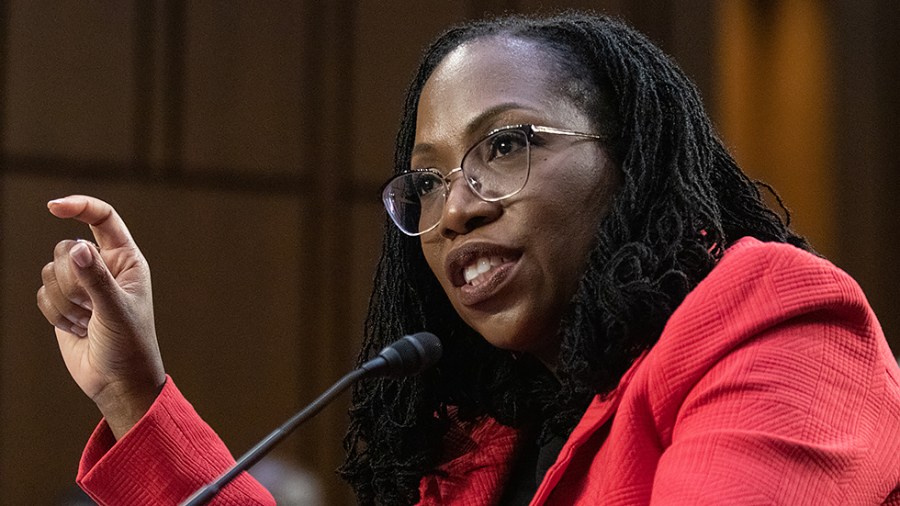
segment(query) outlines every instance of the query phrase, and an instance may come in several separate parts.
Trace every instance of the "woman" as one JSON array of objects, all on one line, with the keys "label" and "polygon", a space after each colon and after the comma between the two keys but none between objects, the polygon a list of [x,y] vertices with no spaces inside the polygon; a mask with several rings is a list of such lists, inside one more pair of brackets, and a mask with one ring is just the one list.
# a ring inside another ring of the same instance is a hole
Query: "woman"
[{"label": "woman", "polygon": [[[702,503],[863,504],[900,503],[900,377],[881,331],[858,286],[848,276],[820,258],[769,209],[714,134],[693,86],[658,49],[624,25],[606,18],[569,14],[547,19],[505,18],[452,28],[431,46],[409,91],[395,155],[395,176],[383,188],[390,218],[367,321],[362,361],[402,334],[425,329],[442,336],[446,354],[435,369],[418,378],[372,380],[355,388],[343,473],[363,504],[698,504]],[[78,481],[100,502],[177,501],[227,466],[227,452],[166,378],[154,343],[148,269],[119,218],[108,205],[82,196],[50,202],[51,213],[91,223],[103,256],[89,243],[62,241],[45,271],[38,305],[56,328],[69,370],[106,417],[85,451]],[[221,494],[236,502],[267,499],[247,476]]]}]

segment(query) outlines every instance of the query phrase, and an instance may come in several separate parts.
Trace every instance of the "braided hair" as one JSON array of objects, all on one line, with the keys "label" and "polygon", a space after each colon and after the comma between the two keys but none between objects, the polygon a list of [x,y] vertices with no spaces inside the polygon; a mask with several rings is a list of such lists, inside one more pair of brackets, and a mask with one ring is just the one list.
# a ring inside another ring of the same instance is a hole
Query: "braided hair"
[{"label": "braided hair", "polygon": [[425,329],[443,337],[444,356],[435,368],[416,378],[367,380],[355,386],[345,447],[348,457],[339,472],[354,487],[360,504],[411,504],[417,501],[419,479],[438,465],[442,439],[453,419],[471,420],[488,415],[503,424],[519,427],[541,420],[541,438],[569,434],[593,397],[610,393],[633,361],[658,340],[665,323],[684,297],[709,273],[726,248],[745,235],[810,249],[805,240],[788,229],[788,223],[766,206],[757,187],[739,168],[716,135],[694,85],[660,49],[622,22],[606,17],[570,12],[547,18],[512,16],[468,23],[449,29],[429,47],[409,88],[395,151],[395,173],[408,169],[415,135],[417,106],[424,84],[443,58],[466,41],[502,36],[537,42],[559,69],[558,90],[580,106],[604,136],[608,154],[621,173],[621,184],[607,215],[600,221],[585,273],[559,327],[561,346],[554,380],[534,359],[492,347],[460,319],[426,263],[418,238],[406,237],[386,219],[382,252],[377,268],[359,361],[366,361],[399,336]]}]

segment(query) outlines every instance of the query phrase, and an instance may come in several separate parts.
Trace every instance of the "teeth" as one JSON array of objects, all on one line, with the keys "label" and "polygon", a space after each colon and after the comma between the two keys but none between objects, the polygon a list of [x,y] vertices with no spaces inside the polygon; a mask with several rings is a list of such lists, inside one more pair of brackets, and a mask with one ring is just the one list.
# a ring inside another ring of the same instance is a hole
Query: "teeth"
[{"label": "teeth", "polygon": [[483,274],[489,272],[492,268],[500,265],[506,261],[503,257],[496,256],[490,257],[481,257],[471,264],[466,267],[463,271],[465,282],[474,286],[478,286],[479,282],[472,282],[478,278]]}]

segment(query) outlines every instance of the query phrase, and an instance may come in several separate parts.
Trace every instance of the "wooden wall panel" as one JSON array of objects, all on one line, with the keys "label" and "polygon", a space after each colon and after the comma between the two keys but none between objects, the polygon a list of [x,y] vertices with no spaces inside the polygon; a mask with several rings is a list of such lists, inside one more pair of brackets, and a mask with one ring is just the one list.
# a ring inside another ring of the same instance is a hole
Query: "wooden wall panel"
[{"label": "wooden wall panel", "polygon": [[[323,389],[353,367],[360,348],[374,271],[381,249],[382,228],[384,216],[383,208],[377,199],[367,199],[356,202],[347,202],[349,212],[340,232],[345,250],[341,255],[340,266],[332,268],[328,274],[332,279],[338,300],[334,307],[318,309],[333,314],[332,330],[330,336],[319,336],[322,341],[328,341],[329,350],[318,352],[317,358],[327,363],[319,364],[319,383],[324,383]],[[348,422],[349,392],[338,399],[307,426],[299,430],[295,440],[300,463],[315,472],[330,504],[355,504],[355,498],[349,487],[334,471],[343,463],[344,453],[342,443]],[[307,386],[317,382],[309,380]],[[318,268],[318,262],[310,268]]]},{"label": "wooden wall panel", "polygon": [[308,206],[294,198],[254,194],[165,190],[150,193],[134,219],[141,228],[145,252],[154,269],[154,291],[160,343],[169,373],[178,380],[181,389],[238,455],[287,417],[307,390],[301,387],[309,376],[300,351],[314,337],[301,325],[299,308],[315,299],[315,292],[305,281],[298,255],[307,239],[301,226]]},{"label": "wooden wall panel", "polygon": [[416,3],[405,0],[392,0],[384,1],[368,0],[359,2],[356,12],[355,39],[355,57],[353,99],[355,105],[352,137],[354,157],[352,168],[356,180],[377,188],[392,172],[393,150],[406,90],[426,45],[450,25],[464,20],[467,13],[465,2]]},{"label": "wooden wall panel", "polygon": [[720,3],[717,68],[717,81],[720,85],[715,98],[722,135],[742,167],[753,177],[772,184],[793,212],[793,223],[798,231],[807,236],[818,251],[833,259],[836,249],[834,192],[836,173],[833,134],[833,72],[828,59],[830,51],[826,9],[823,4],[806,0],[789,0],[771,5],[747,1]]},{"label": "wooden wall panel", "polygon": [[891,0],[830,0],[826,2],[829,14],[829,25],[835,42],[831,46],[835,70],[835,162],[838,167],[835,198],[839,211],[835,213],[838,236],[837,245],[840,262],[862,285],[878,315],[896,355],[900,356],[900,247],[900,177],[900,86],[900,60],[896,57],[900,42],[900,4]]},{"label": "wooden wall panel", "polygon": [[[353,205],[352,217],[346,232],[354,237],[354,246],[352,250],[348,273],[352,288],[346,291],[348,313],[354,325],[358,322],[364,322],[367,313],[369,298],[372,292],[373,278],[377,262],[380,256],[382,245],[382,232],[386,214],[380,201],[373,199],[358,202]],[[362,327],[360,326],[352,336],[357,338],[346,346],[346,356],[352,361],[356,359],[361,343]]]},{"label": "wooden wall panel", "polygon": [[315,169],[305,164],[300,137],[312,135],[304,126],[315,128],[314,118],[306,117],[311,101],[317,98],[310,93],[312,84],[307,73],[311,58],[310,53],[319,48],[306,46],[306,32],[316,20],[305,18],[304,2],[189,2],[184,5],[184,18],[183,134],[183,159],[186,170],[219,170],[226,168],[255,173],[294,174]]},{"label": "wooden wall panel", "polygon": [[32,182],[13,177],[3,177],[3,207],[0,260],[6,268],[0,281],[0,359],[0,439],[0,501],[4,504],[51,504],[66,489],[72,487],[82,446],[99,417],[97,411],[68,376],[59,354],[55,338],[35,305],[35,293],[40,284],[40,268],[51,259],[55,237],[72,237],[62,224],[47,221],[44,196],[35,193],[35,184],[43,184],[46,180],[35,178]]},{"label": "wooden wall panel", "polygon": [[86,8],[83,2],[68,0],[59,2],[12,0],[7,5],[8,27],[5,33],[8,57],[5,66],[4,126],[3,151],[7,154],[46,157],[67,157],[85,160],[119,161],[130,159],[132,146],[133,54],[131,27],[134,10],[133,2],[109,0],[94,3],[92,8]]}]

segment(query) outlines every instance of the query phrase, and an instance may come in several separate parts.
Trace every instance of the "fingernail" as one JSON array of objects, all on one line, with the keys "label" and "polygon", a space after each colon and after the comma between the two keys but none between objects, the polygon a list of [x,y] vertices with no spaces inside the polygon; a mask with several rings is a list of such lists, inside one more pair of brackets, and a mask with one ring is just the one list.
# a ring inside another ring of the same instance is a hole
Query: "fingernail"
[{"label": "fingernail", "polygon": [[62,203],[64,199],[60,198],[59,199],[55,199],[48,201],[47,206],[49,207],[56,204]]},{"label": "fingernail", "polygon": [[86,300],[88,301],[79,302],[78,305],[83,308],[90,311],[93,309],[92,304],[90,300]]},{"label": "fingernail", "polygon": [[76,264],[81,268],[88,268],[93,262],[93,257],[87,245],[82,242],[80,242],[71,248],[70,254]]},{"label": "fingernail", "polygon": [[90,319],[91,318],[85,318],[79,319],[78,324],[86,329],[88,327]]},{"label": "fingernail", "polygon": [[77,325],[73,325],[71,328],[71,333],[75,334],[81,337],[83,337],[87,335],[87,330],[84,328]]}]

